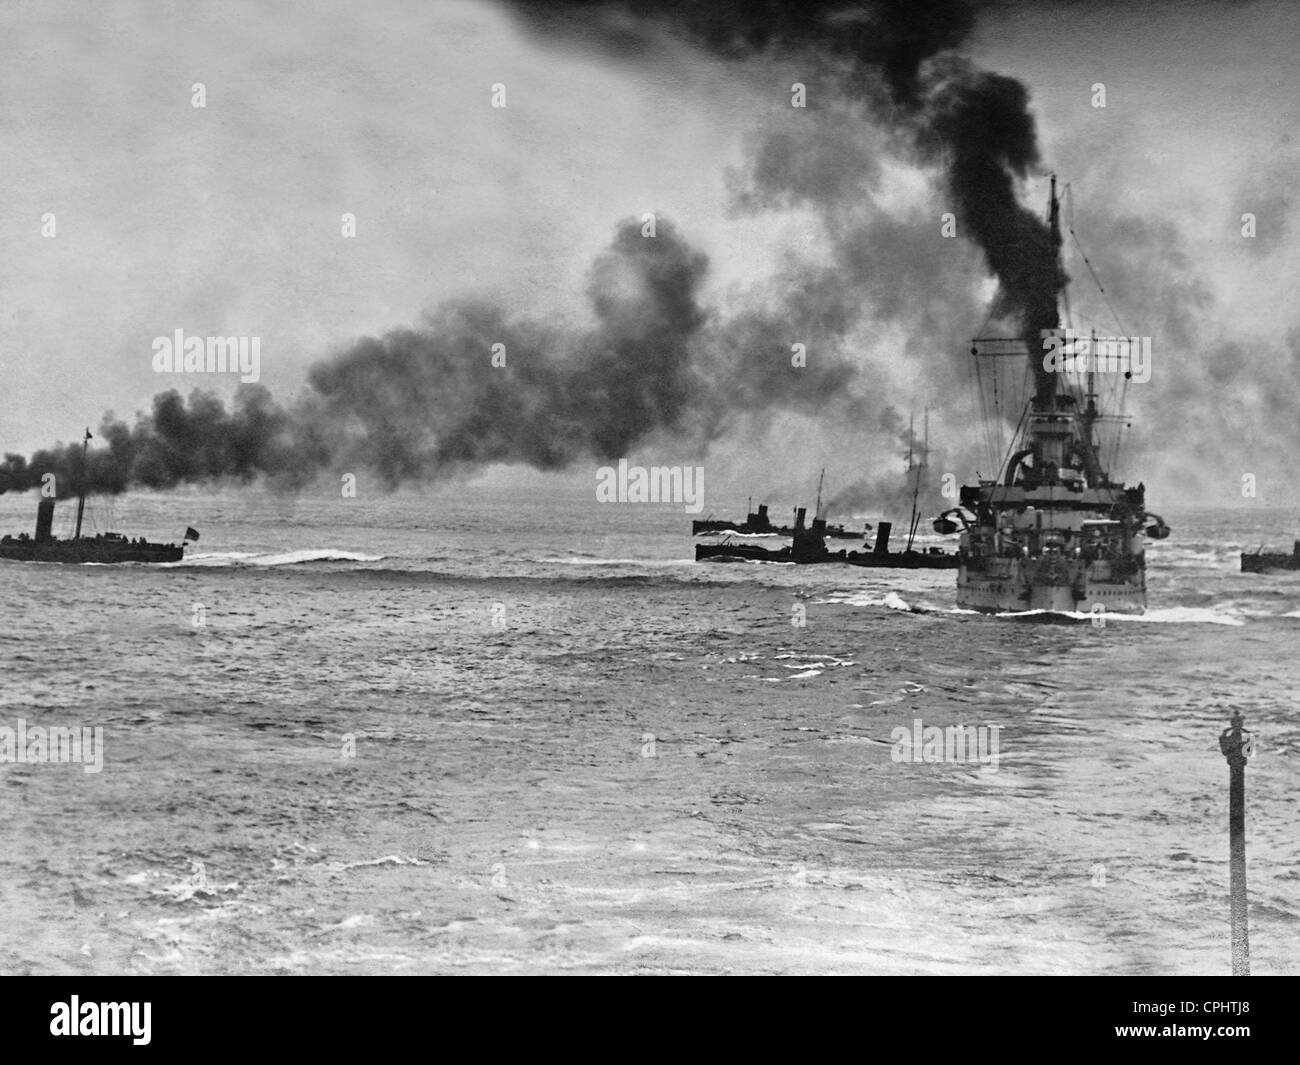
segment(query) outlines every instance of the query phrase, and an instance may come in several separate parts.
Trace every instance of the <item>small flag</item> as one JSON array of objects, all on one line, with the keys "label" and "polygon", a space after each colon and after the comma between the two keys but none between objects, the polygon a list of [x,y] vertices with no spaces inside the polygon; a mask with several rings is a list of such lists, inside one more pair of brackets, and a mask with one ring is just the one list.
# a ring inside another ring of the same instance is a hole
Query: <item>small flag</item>
[{"label": "small flag", "polygon": [[183,540],[184,541],[191,541],[189,540],[198,541],[199,539],[199,535],[198,531],[191,527],[187,527]]}]

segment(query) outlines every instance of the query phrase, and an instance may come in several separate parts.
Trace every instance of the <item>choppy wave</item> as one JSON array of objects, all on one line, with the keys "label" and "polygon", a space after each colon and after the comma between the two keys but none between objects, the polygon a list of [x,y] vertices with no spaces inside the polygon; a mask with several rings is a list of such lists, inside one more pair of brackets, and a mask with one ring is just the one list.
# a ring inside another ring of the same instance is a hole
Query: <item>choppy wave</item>
[{"label": "choppy wave", "polygon": [[673,559],[634,559],[630,558],[616,559],[577,557],[555,557],[538,561],[545,563],[580,566],[635,566],[641,568],[674,568],[686,565],[695,566],[694,560],[681,558]]},{"label": "choppy wave", "polygon": [[[1106,624],[1119,622],[1185,624],[1212,624],[1238,626],[1246,624],[1245,619],[1239,615],[1211,607],[1171,607],[1152,610],[1148,609],[1144,614],[1128,614],[1108,611],[1104,616]],[[996,615],[982,615],[990,618],[1018,620],[1023,619],[1039,619],[1050,622],[1055,620],[1085,623],[1097,623],[1098,616],[1088,612],[1051,611],[1036,609],[1027,611],[1003,612]],[[945,612],[980,616],[982,612],[958,607]]]},{"label": "choppy wave", "polygon": [[[1089,612],[1066,612],[1041,610],[1009,611],[992,615],[958,606],[915,605],[895,592],[862,591],[836,592],[817,598],[815,602],[827,604],[884,608],[915,613],[937,613],[989,618],[993,620],[1037,620],[1061,623],[1096,623],[1096,616]],[[1269,612],[1240,610],[1234,605],[1221,604],[1207,607],[1179,606],[1151,609],[1142,614],[1106,613],[1106,623],[1123,621],[1128,622],[1176,624],[1212,624],[1242,627],[1248,617],[1274,618],[1279,617],[1300,617],[1300,610],[1280,615]]]},{"label": "choppy wave", "polygon": [[793,566],[797,564],[789,561],[764,559],[753,559],[731,556],[720,555],[701,560],[703,563],[728,565],[743,564],[748,564],[764,566]]},{"label": "choppy wave", "polygon": [[264,567],[296,565],[315,562],[377,562],[386,559],[386,555],[370,555],[333,549],[305,549],[279,553],[230,552],[199,553],[188,556],[181,562],[164,564],[175,567],[189,566],[210,567],[237,566],[255,566]]}]

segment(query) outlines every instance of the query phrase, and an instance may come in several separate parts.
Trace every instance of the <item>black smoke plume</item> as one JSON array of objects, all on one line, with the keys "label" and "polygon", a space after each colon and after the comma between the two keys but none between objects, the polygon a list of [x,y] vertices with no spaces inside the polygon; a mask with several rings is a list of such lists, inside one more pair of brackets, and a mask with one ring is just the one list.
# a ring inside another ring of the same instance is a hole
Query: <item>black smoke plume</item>
[{"label": "black smoke plume", "polygon": [[[218,479],[250,481],[263,475],[288,488],[307,483],[324,470],[374,470],[390,487],[489,463],[526,464],[544,470],[561,469],[583,458],[606,460],[622,457],[655,433],[668,432],[706,440],[723,430],[729,412],[781,408],[812,413],[842,403],[852,370],[831,358],[792,371],[788,347],[766,340],[738,353],[721,340],[697,297],[708,260],[680,238],[670,221],[659,218],[654,236],[643,236],[641,222],[628,219],[591,268],[587,293],[594,325],[587,330],[564,331],[541,322],[512,319],[498,306],[480,301],[451,302],[427,317],[422,326],[362,340],[310,369],[306,394],[290,407],[279,406],[262,386],[241,385],[230,410],[214,395],[195,390],[187,402],[174,390],[160,394],[132,426],[107,415],[85,465],[88,491],[118,493],[133,485],[158,489]],[[39,451],[28,459],[10,453],[0,465],[0,492],[39,487],[45,474],[54,473],[59,495],[74,494],[81,482],[81,444]]]},{"label": "black smoke plume", "polygon": [[1040,330],[1059,326],[1057,300],[1068,279],[1059,265],[1058,246],[1046,221],[1020,204],[1016,194],[1016,179],[1024,179],[1039,160],[1035,123],[1028,106],[1028,92],[1023,84],[1009,77],[976,70],[958,61],[933,91],[920,135],[920,143],[946,159],[947,183],[954,198],[959,228],[964,226],[985,255],[989,268],[1000,281],[1003,309],[1011,313],[1030,344],[1032,366],[1040,395],[1052,392],[1051,375],[1031,353],[1042,350],[1036,343]]},{"label": "black smoke plume", "polygon": [[[939,168],[961,234],[975,243],[1000,285],[995,315],[1029,341],[1034,379],[1041,395],[1055,384],[1035,356],[1039,330],[1058,326],[1057,301],[1066,281],[1048,223],[1017,200],[1017,184],[1040,165],[1036,128],[1026,87],[1016,79],[981,70],[954,53],[970,36],[980,5],[963,0],[758,0],[637,0],[512,0],[525,24],[574,41],[613,48],[623,55],[654,49],[658,35],[677,38],[729,60],[757,59],[809,67],[838,99],[861,106],[873,122],[901,135],[914,160]],[[738,190],[741,206],[812,204],[827,213],[827,231],[838,259],[880,267],[882,249],[873,238],[883,219],[845,225],[846,198],[857,197],[859,210],[869,190],[846,175],[869,174],[878,166],[840,118],[804,120],[798,134],[782,127],[754,147],[749,188]],[[824,290],[861,303],[870,296],[822,276]],[[964,330],[972,326],[955,295],[947,309]],[[899,150],[898,140],[874,148],[879,152]],[[922,343],[933,340],[937,332],[925,328]],[[893,260],[903,269],[914,253]],[[846,328],[856,316],[844,314]]]},{"label": "black smoke plume", "polygon": [[940,162],[956,205],[959,228],[976,242],[1002,286],[1006,310],[1015,314],[1028,336],[1057,324],[1056,299],[1065,282],[1047,224],[1018,203],[1015,182],[1040,163],[1036,131],[1026,86],[1012,78],[980,70],[968,62],[948,54],[926,78],[921,65],[964,44],[974,26],[977,5],[963,0],[652,0],[512,0],[527,23],[587,40],[617,39],[625,52],[632,47],[628,26],[635,10],[635,24],[681,37],[726,59],[808,55],[844,95],[868,104],[877,119],[908,130],[923,158]]},{"label": "black smoke plume", "polygon": [[[747,413],[780,410],[875,419],[891,410],[875,380],[858,393],[848,338],[867,315],[909,326],[906,355],[929,360],[917,372],[952,377],[934,358],[974,318],[959,285],[942,284],[964,265],[948,248],[897,255],[897,249],[919,244],[920,220],[868,216],[853,202],[863,186],[842,178],[843,146],[867,135],[833,127],[836,122],[885,131],[882,149],[940,169],[962,234],[974,240],[1001,284],[1000,307],[1028,337],[1055,320],[1056,296],[1063,282],[1046,225],[1016,201],[1016,185],[1039,161],[1027,91],[1017,81],[977,70],[953,55],[974,27],[975,5],[954,0],[639,0],[515,0],[509,6],[529,29],[623,58],[654,49],[656,40],[673,37],[722,60],[743,63],[794,57],[811,64],[834,107],[808,122],[796,137],[819,136],[830,166],[809,160],[774,135],[756,146],[741,209],[805,200],[825,213],[831,265],[791,268],[774,282],[780,294],[731,316],[702,307],[698,296],[707,261],[660,219],[656,237],[643,237],[636,223],[625,223],[592,269],[587,292],[594,325],[575,331],[512,318],[502,307],[478,300],[444,305],[417,328],[362,341],[310,369],[305,396],[283,407],[259,387],[241,387],[230,409],[212,395],[164,393],[131,426],[108,416],[85,471],[90,490],[116,492],[134,484],[156,488],[220,478],[305,483],[326,469],[371,468],[391,485],[500,461],[558,470],[582,458],[617,458],[660,433],[707,443]],[[57,473],[61,493],[76,484],[80,448],[73,444],[24,458],[8,454],[0,468],[0,491],[34,487],[46,472]],[[790,341],[807,341],[818,355],[797,371],[789,366]],[[497,344],[504,345],[505,366],[490,362]],[[861,155],[865,181],[870,181],[870,155]]]}]

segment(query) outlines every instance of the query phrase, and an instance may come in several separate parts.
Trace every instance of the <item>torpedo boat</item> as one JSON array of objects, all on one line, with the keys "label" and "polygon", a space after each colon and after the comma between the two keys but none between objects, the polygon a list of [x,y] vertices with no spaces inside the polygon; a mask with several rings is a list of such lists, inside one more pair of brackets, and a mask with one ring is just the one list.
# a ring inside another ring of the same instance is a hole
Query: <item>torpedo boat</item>
[{"label": "torpedo boat", "polygon": [[1263,573],[1272,570],[1300,570],[1300,539],[1296,539],[1291,553],[1275,553],[1265,552],[1262,547],[1257,552],[1241,552],[1241,573]]},{"label": "torpedo boat", "polygon": [[82,462],[75,531],[71,538],[61,539],[52,535],[55,499],[43,498],[39,501],[34,535],[23,533],[17,536],[7,535],[0,539],[0,560],[63,563],[159,563],[181,561],[187,540],[198,541],[199,535],[193,528],[187,528],[181,544],[150,542],[143,538],[129,538],[118,532],[105,532],[90,536],[82,536],[86,496],[86,451],[91,435],[87,429],[83,443]]},{"label": "torpedo boat", "polygon": [[[795,526],[776,526],[770,520],[767,504],[760,504],[757,511],[749,510],[744,524],[710,518],[692,521],[692,534],[697,536],[720,533],[733,533],[749,536],[767,536],[792,537],[796,535],[799,523],[797,516]],[[829,524],[823,521],[822,537],[849,539],[863,538],[872,526],[866,525],[862,531],[853,531],[840,524]],[[819,480],[816,513],[820,516],[822,491],[825,470],[823,469]]]},{"label": "torpedo boat", "polygon": [[716,544],[697,544],[695,548],[696,561],[747,561],[795,564],[826,564],[835,563],[874,568],[939,569],[957,568],[958,556],[933,547],[925,551],[909,549],[902,552],[888,551],[892,526],[890,522],[880,521],[874,546],[860,551],[830,551],[825,546],[823,521],[815,518],[810,527],[805,526],[806,511],[800,507],[797,512],[795,532],[790,545],[777,549],[766,549],[755,545],[727,540]]}]

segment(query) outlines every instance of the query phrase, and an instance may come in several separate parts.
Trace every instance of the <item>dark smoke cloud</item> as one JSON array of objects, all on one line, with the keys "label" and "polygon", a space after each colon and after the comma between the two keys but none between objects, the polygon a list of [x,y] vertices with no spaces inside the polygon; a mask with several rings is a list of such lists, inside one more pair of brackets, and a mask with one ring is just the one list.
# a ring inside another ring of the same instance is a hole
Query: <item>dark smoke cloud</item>
[{"label": "dark smoke cloud", "polygon": [[[587,294],[597,325],[588,332],[567,335],[535,323],[508,320],[500,309],[480,302],[446,308],[417,331],[396,331],[379,340],[365,340],[346,353],[313,369],[309,379],[326,423],[357,425],[358,449],[352,457],[379,470],[392,483],[436,470],[498,462],[528,463],[543,469],[559,469],[581,457],[618,458],[652,431],[682,429],[688,413],[702,400],[702,383],[693,361],[692,342],[708,317],[696,298],[708,261],[679,238],[670,223],[659,221],[655,237],[643,237],[639,223],[629,221],[620,228],[613,244],[592,266]],[[490,355],[494,344],[505,344],[506,366],[491,368]]]},{"label": "dark smoke cloud", "polygon": [[[499,305],[469,300],[442,307],[418,327],[362,341],[311,369],[304,398],[281,408],[262,389],[241,388],[230,411],[211,396],[166,393],[131,427],[110,418],[88,468],[94,489],[117,492],[132,484],[160,487],[221,477],[303,483],[326,469],[371,468],[391,485],[501,461],[557,470],[585,457],[614,459],[663,433],[704,444],[741,419],[786,410],[873,423],[896,412],[861,344],[873,328],[889,324],[902,339],[886,359],[903,355],[952,403],[961,339],[980,316],[971,296],[971,260],[937,237],[937,216],[882,211],[873,200],[883,156],[894,155],[939,171],[943,202],[958,215],[958,233],[975,241],[1001,285],[1000,309],[1028,334],[1055,321],[1055,297],[1063,281],[1044,222],[1016,202],[1016,186],[1039,162],[1025,87],[952,57],[974,27],[975,5],[951,0],[757,0],[647,0],[633,4],[602,0],[517,1],[509,5],[530,30],[622,57],[652,52],[658,40],[675,38],[725,61],[790,60],[806,63],[825,105],[781,118],[756,144],[744,173],[730,175],[738,211],[809,207],[823,217],[827,253],[819,262],[794,258],[766,285],[759,285],[726,312],[701,306],[699,290],[708,263],[661,219],[654,239],[629,221],[592,268],[587,292],[594,325],[577,332],[513,318]],[[32,487],[47,468],[72,478],[79,449],[74,445],[0,465],[0,489]],[[806,344],[811,358],[802,370],[789,365],[792,343]],[[505,344],[506,367],[491,367],[492,345]]]},{"label": "dark smoke cloud", "polygon": [[[391,487],[408,480],[429,480],[488,463],[516,463],[554,471],[584,458],[621,458],[656,433],[671,433],[705,441],[721,432],[734,412],[780,408],[813,413],[844,402],[853,370],[827,353],[804,369],[791,368],[787,322],[770,322],[762,335],[751,335],[752,319],[738,330],[712,321],[698,299],[708,260],[680,238],[671,222],[659,217],[654,237],[643,236],[641,221],[627,220],[591,268],[587,293],[595,325],[586,330],[563,331],[539,322],[509,318],[501,307],[477,300],[453,303],[428,316],[421,328],[396,330],[380,338],[365,338],[309,370],[307,393],[291,407],[278,406],[260,386],[241,386],[229,411],[217,397],[196,390],[186,403],[175,390],[159,395],[132,427],[108,416],[86,463],[89,491],[117,493],[132,485],[156,488],[227,478],[246,482],[263,474],[290,488],[307,482],[324,470],[373,470]],[[81,446],[73,443],[25,458],[8,454],[0,468],[0,492],[38,487],[45,472],[55,473],[60,494],[73,493],[79,480]],[[505,366],[492,366],[493,348],[504,345]]]},{"label": "dark smoke cloud", "polygon": [[[975,414],[967,386],[966,342],[988,309],[976,306],[972,284],[975,263],[937,235],[939,213],[952,210],[959,233],[977,247],[1001,286],[994,308],[1000,335],[1024,335],[1036,351],[1038,330],[1057,326],[1057,301],[1066,281],[1047,222],[1018,202],[1018,185],[1040,167],[1039,147],[1027,89],[1013,78],[982,71],[955,54],[974,26],[977,5],[967,3],[860,2],[782,3],[655,2],[632,5],[561,0],[517,0],[511,5],[527,23],[564,40],[598,44],[617,34],[624,54],[636,51],[631,27],[639,27],[641,48],[652,51],[659,37],[673,36],[724,59],[747,61],[769,86],[774,65],[810,84],[811,102],[802,112],[786,107],[750,145],[747,165],[728,174],[735,208],[747,212],[810,208],[823,216],[822,242],[831,262],[791,263],[778,280],[779,290],[747,331],[756,334],[776,323],[810,319],[832,348],[851,339],[867,348],[858,381],[867,393],[860,401],[873,415],[890,406],[879,384],[891,376],[886,362],[902,358],[911,363],[914,378],[893,403],[936,404],[967,425]],[[876,198],[882,175],[881,161],[890,157],[921,165],[935,179],[928,214],[880,207]],[[888,326],[902,339],[892,352],[871,351],[872,332]],[[1031,359],[1040,392],[1056,383]],[[869,478],[869,489],[889,493],[880,478]]]},{"label": "dark smoke cloud", "polygon": [[863,115],[848,111],[818,109],[750,139],[747,166],[728,170],[726,177],[735,210],[740,213],[810,207],[821,211],[840,206],[859,207],[866,203],[881,174],[881,161],[888,153],[887,141],[878,128],[863,121]]},{"label": "dark smoke cloud", "polygon": [[[734,0],[651,0],[626,4],[611,0],[514,0],[512,5],[528,24],[578,40],[599,41],[606,33],[619,33],[624,43],[632,11],[641,25],[658,28],[727,59],[807,57],[843,97],[866,106],[878,121],[908,132],[921,159],[941,164],[961,231],[977,243],[1002,286],[1002,308],[1029,338],[1057,324],[1056,302],[1065,281],[1046,222],[1018,203],[1015,184],[1039,164],[1038,142],[1027,89],[1016,79],[983,71],[946,53],[964,44],[975,24],[976,4],[951,0],[803,0]],[[846,120],[839,116],[813,119],[804,131],[778,130],[757,146],[752,163],[753,191],[740,197],[751,205],[812,202],[831,207],[871,178],[877,165],[862,152],[859,138],[830,139],[824,134]],[[1040,386],[1051,384],[1038,365]],[[941,56],[928,73],[922,64]]]},{"label": "dark smoke cloud", "polygon": [[827,518],[891,518],[900,522],[910,511],[915,491],[918,510],[922,516],[936,514],[952,504],[945,501],[940,491],[940,476],[949,466],[945,450],[925,438],[923,416],[910,420],[889,407],[880,415],[880,428],[888,433],[891,444],[875,456],[866,475],[830,493],[825,508]]},{"label": "dark smoke cloud", "polygon": [[[742,344],[747,325],[706,310],[698,300],[708,261],[680,237],[671,222],[659,217],[654,237],[644,237],[640,221],[623,222],[611,246],[592,265],[587,292],[596,325],[587,331],[560,332],[541,323],[509,319],[500,308],[479,302],[446,306],[418,331],[397,331],[377,340],[366,340],[311,371],[308,407],[320,424],[349,427],[345,437],[329,447],[336,458],[378,470],[391,485],[410,478],[425,479],[490,463],[520,463],[546,470],[562,469],[582,459],[616,460],[660,433],[704,443],[725,430],[734,414],[772,408],[811,412],[846,402],[852,368],[830,355],[798,371],[790,365],[789,323],[772,323],[769,333]],[[491,348],[505,344],[506,367],[489,369]]]},{"label": "dark smoke cloud", "polygon": [[[1031,351],[1041,351],[1036,342],[1039,330],[1058,326],[1057,300],[1067,280],[1058,263],[1058,249],[1047,222],[1018,202],[1016,179],[1023,179],[1039,162],[1037,136],[1025,86],[1015,79],[974,69],[964,62],[954,62],[933,91],[929,106],[930,112],[919,134],[922,146],[945,158],[948,187],[954,196],[958,226],[964,226],[984,253],[988,266],[1000,281],[1005,308],[1013,314],[1024,336],[1031,340]],[[1055,384],[1038,359],[1030,358],[1040,394],[1049,394]]]},{"label": "dark smoke cloud", "polygon": [[919,67],[929,57],[964,44],[974,27],[976,5],[958,0],[877,0],[868,3],[839,0],[556,0],[511,0],[510,5],[530,27],[627,54],[653,47],[652,31],[663,31],[724,59],[743,60],[754,57],[799,54],[840,61],[850,90],[860,95],[877,95],[882,84],[896,101],[907,101],[916,97]]},{"label": "dark smoke cloud", "polygon": [[[228,411],[219,397],[195,391],[187,403],[174,389],[154,397],[152,410],[130,426],[107,414],[86,457],[86,481],[89,492],[118,493],[132,486],[165,489],[192,482],[225,479],[247,482],[263,474],[280,476],[297,467],[304,456],[295,453],[296,428],[290,415],[276,404],[265,388],[246,384],[237,391],[233,409]],[[0,465],[0,492],[40,487],[46,474],[54,474],[58,496],[74,495],[80,482],[82,446],[79,442],[39,451],[29,458],[7,453]]]}]

